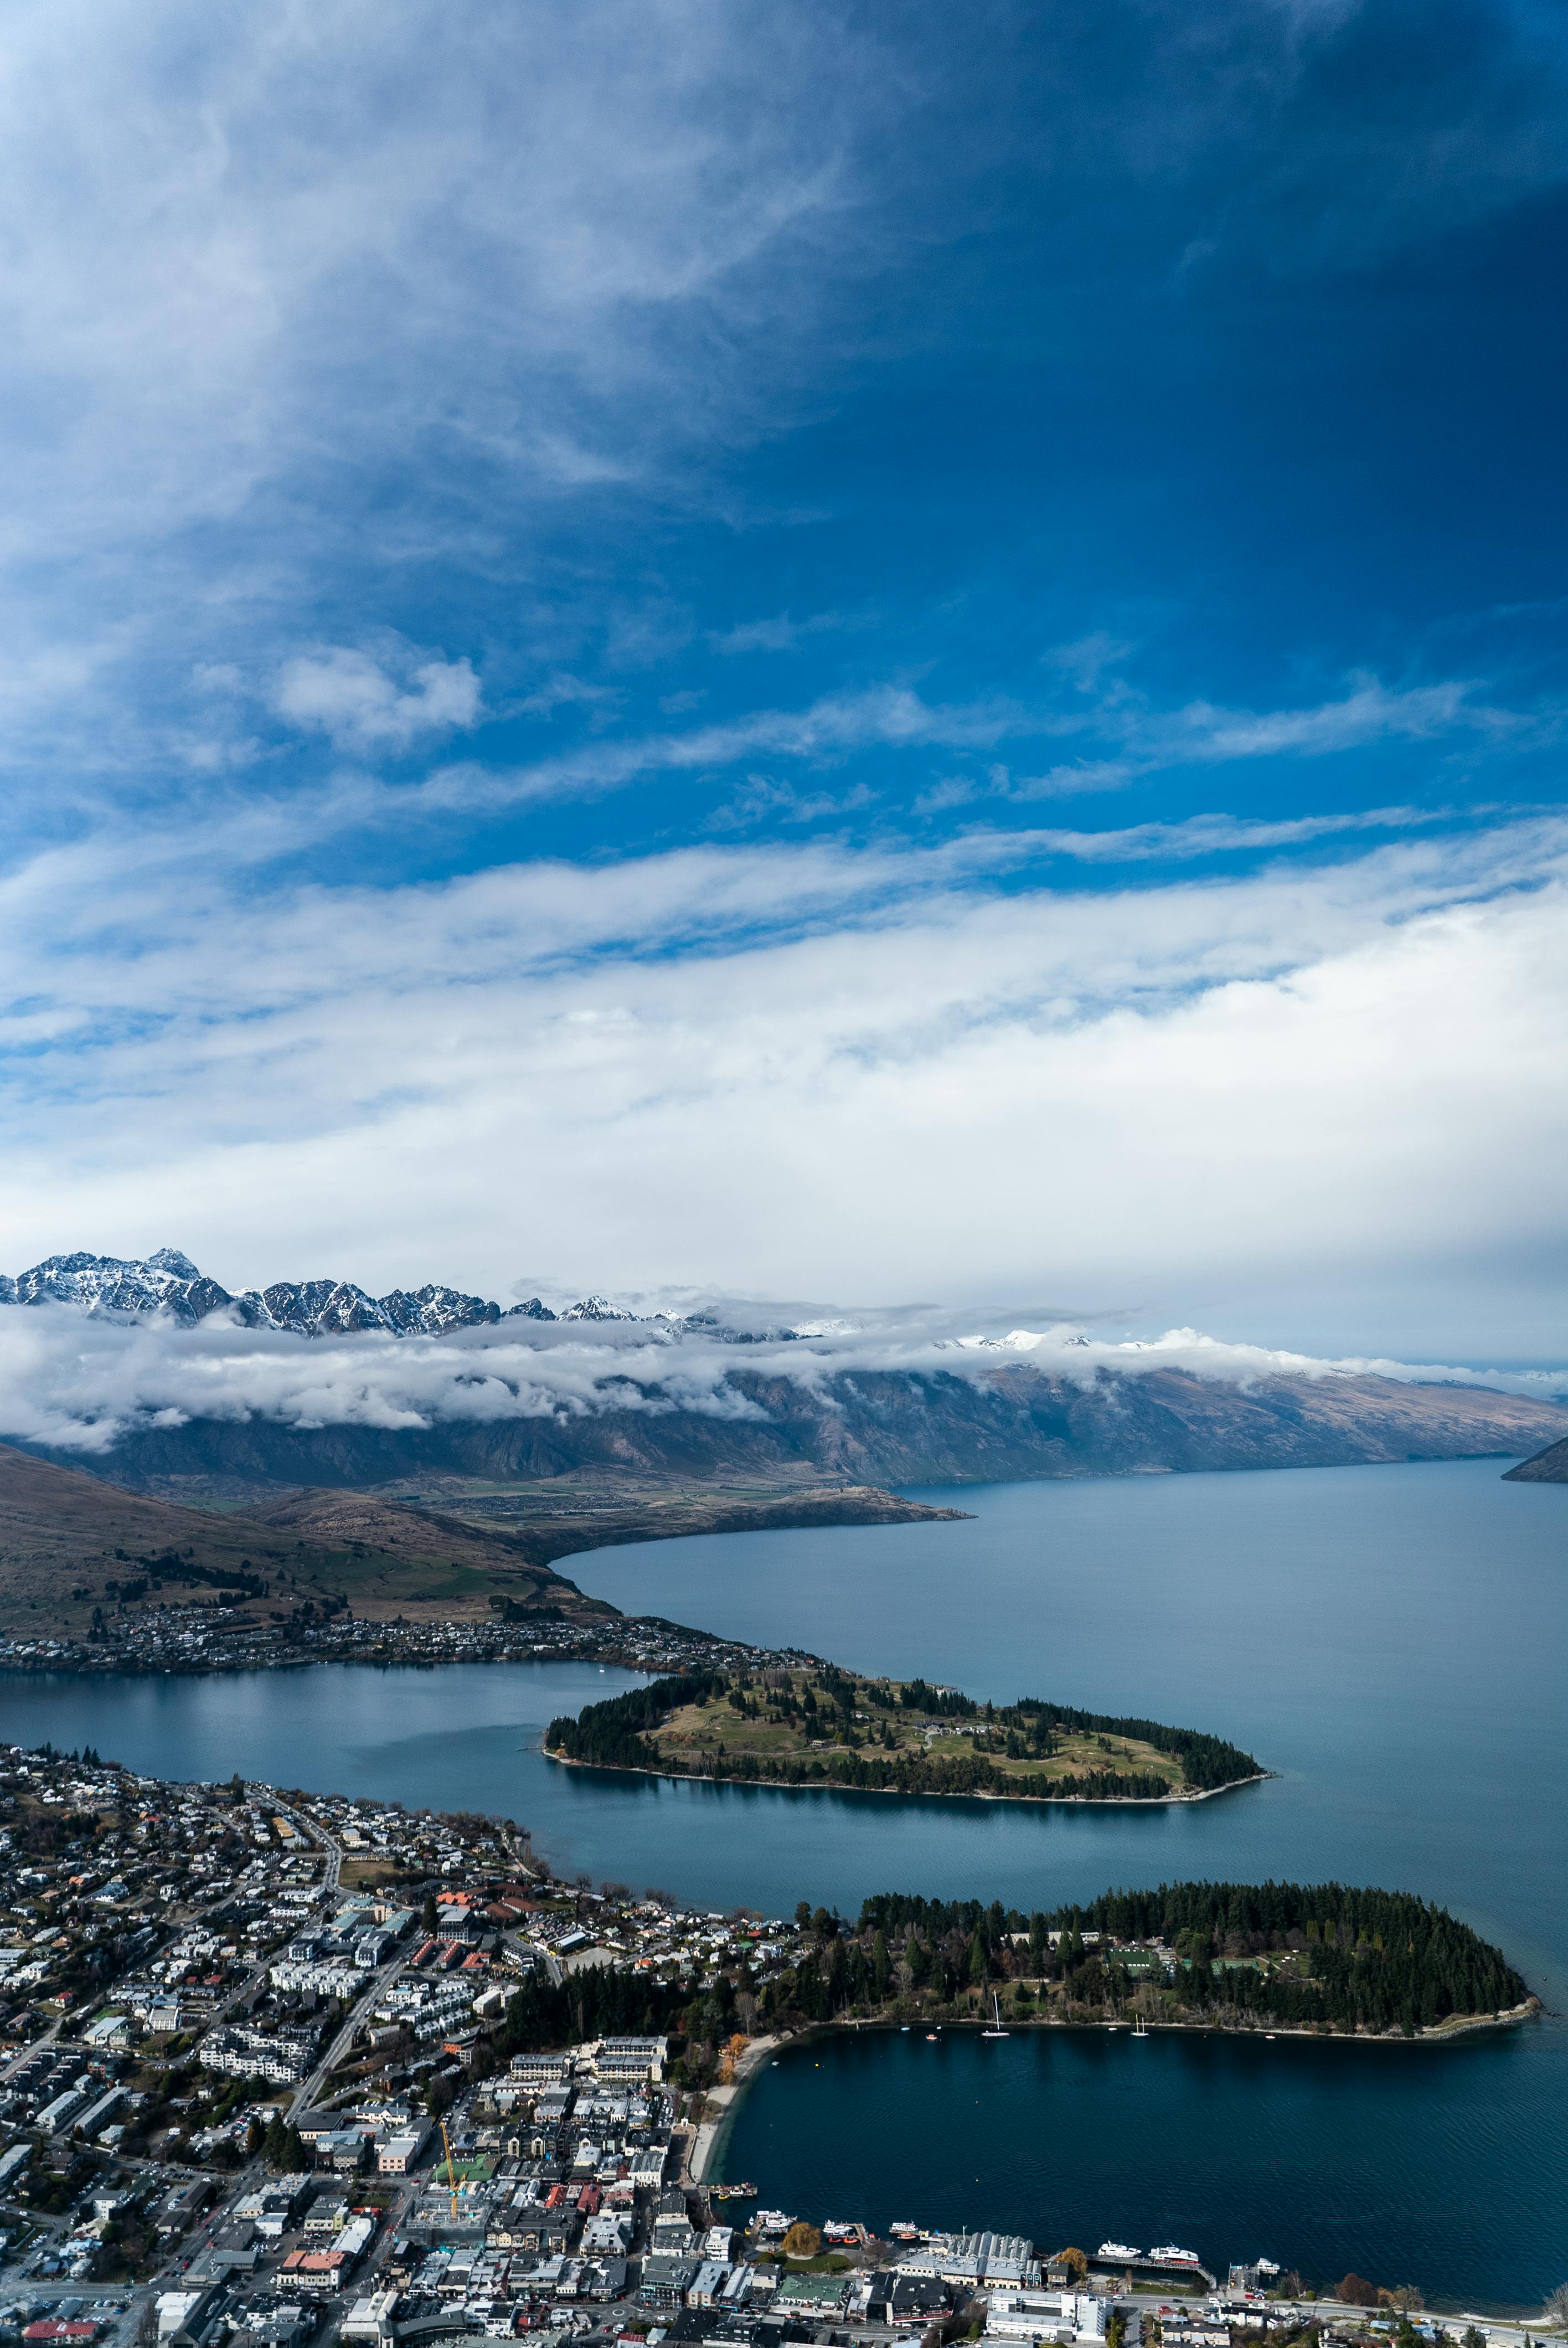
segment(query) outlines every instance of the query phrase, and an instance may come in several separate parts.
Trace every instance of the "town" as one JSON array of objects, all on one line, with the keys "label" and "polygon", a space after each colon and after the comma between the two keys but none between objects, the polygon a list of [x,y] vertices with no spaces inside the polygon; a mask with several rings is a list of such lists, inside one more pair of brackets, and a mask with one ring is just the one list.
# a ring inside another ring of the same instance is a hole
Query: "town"
[{"label": "town", "polygon": [[988,2230],[962,2235],[759,2208],[755,2186],[721,2179],[723,2125],[750,2073],[798,2022],[799,1982],[830,1976],[845,1943],[837,1920],[803,1903],[791,1919],[692,1911],[664,1890],[553,1879],[518,1826],[243,1783],[175,1786],[81,1755],[0,1747],[0,2338],[38,2348],[384,2348],[482,2337],[749,2348],[968,2337],[1101,2348],[1229,2348],[1246,2338],[1519,2343],[1519,2324],[1433,2322],[1412,2292],[1346,2281],[1319,2296],[1266,2260],[1210,2272],[1191,2250],[1104,2241],[1092,2255]]},{"label": "town", "polygon": [[539,1608],[509,1615],[498,1609],[493,1619],[364,1620],[341,1605],[334,1612],[317,1605],[311,1620],[268,1622],[237,1612],[219,1597],[170,1602],[115,1616],[112,1639],[36,1638],[0,1640],[0,1672],[66,1671],[107,1675],[287,1669],[323,1662],[413,1665],[529,1661],[582,1661],[658,1673],[722,1671],[790,1670],[818,1660],[798,1650],[776,1652],[722,1639],[661,1620],[606,1613],[579,1619]]}]

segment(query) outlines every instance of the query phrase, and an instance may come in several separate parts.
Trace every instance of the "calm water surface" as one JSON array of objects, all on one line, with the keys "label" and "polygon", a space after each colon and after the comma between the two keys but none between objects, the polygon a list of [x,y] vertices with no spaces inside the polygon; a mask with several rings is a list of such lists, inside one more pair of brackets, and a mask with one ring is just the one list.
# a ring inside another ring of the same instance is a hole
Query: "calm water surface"
[{"label": "calm water surface", "polygon": [[790,2048],[742,2102],[722,2166],[728,2176],[755,2181],[778,2207],[822,2215],[1015,2230],[1049,2243],[1177,2243],[1197,2250],[1210,2269],[1264,2253],[1330,2282],[1352,2267],[1386,2282],[1416,2281],[1430,2298],[1458,2306],[1540,2301],[1563,2274],[1563,2063],[1546,2062],[1525,2033],[1441,2050],[1228,2038],[1050,2030],[987,2043],[976,2034],[836,2036]]},{"label": "calm water surface", "polygon": [[[1001,1700],[1030,1693],[1218,1730],[1279,1773],[1266,1785],[1185,1809],[1099,1812],[693,1787],[556,1767],[536,1751],[544,1722],[630,1683],[581,1666],[450,1667],[431,1673],[339,1668],[202,1680],[0,1680],[0,1728],[15,1739],[81,1744],[170,1777],[230,1774],[514,1816],[557,1867],[777,1913],[802,1896],[855,1911],[866,1890],[894,1886],[1036,1906],[1178,1876],[1340,1878],[1412,1889],[1442,1901],[1500,1943],[1554,2007],[1568,2008],[1568,1752],[1561,1691],[1568,1630],[1568,1492],[1501,1483],[1501,1460],[1362,1469],[1034,1484],[925,1495],[974,1510],[967,1523],[702,1538],[602,1551],[570,1560],[575,1581],[620,1605],[768,1642],[800,1643],[866,1669],[944,1679]],[[747,2098],[727,2166],[801,2208],[945,2222],[982,2208],[1025,2230],[1194,2240],[1210,2260],[1268,2250],[1327,2277],[1348,2265],[1453,2295],[1524,2302],[1568,2277],[1568,2040],[1551,2021],[1482,2048],[1373,2050],[1050,2038],[940,2050],[898,2038],[786,2058]],[[995,2145],[996,2177],[961,2148],[972,2110]]]}]

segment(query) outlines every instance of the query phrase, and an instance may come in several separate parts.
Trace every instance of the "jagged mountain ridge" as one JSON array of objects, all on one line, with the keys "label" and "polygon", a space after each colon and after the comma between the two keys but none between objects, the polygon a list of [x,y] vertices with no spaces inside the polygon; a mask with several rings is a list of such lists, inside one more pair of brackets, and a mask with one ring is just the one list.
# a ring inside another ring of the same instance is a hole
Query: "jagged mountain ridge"
[{"label": "jagged mountain ridge", "polygon": [[396,1290],[378,1299],[353,1283],[339,1280],[276,1282],[261,1290],[229,1292],[206,1275],[180,1250],[164,1247],[147,1259],[120,1259],[81,1251],[50,1257],[13,1278],[0,1273],[0,1302],[28,1305],[61,1303],[91,1313],[162,1316],[190,1327],[219,1312],[229,1312],[242,1325],[315,1337],[377,1330],[395,1335],[441,1335],[459,1328],[519,1319],[538,1322],[600,1322],[633,1319],[599,1296],[587,1297],[558,1314],[536,1297],[508,1307],[433,1282],[413,1292]]},{"label": "jagged mountain ridge", "polygon": [[[1271,1375],[1235,1383],[1171,1367],[1102,1367],[1091,1378],[970,1352],[960,1371],[837,1369],[803,1379],[750,1367],[745,1350],[762,1333],[724,1324],[713,1314],[641,1320],[593,1296],[557,1315],[537,1298],[509,1308],[437,1285],[376,1297],[346,1282],[283,1282],[231,1295],[176,1249],[139,1261],[81,1254],[57,1256],[0,1285],[0,1302],[56,1305],[123,1320],[149,1316],[189,1329],[222,1312],[248,1327],[319,1338],[365,1332],[432,1337],[484,1324],[615,1321],[671,1345],[699,1336],[735,1347],[721,1383],[740,1410],[703,1410],[656,1377],[607,1387],[594,1409],[544,1406],[472,1421],[435,1411],[422,1426],[292,1421],[252,1407],[235,1415],[141,1417],[92,1458],[33,1439],[25,1447],[135,1488],[169,1494],[307,1486],[363,1488],[453,1478],[518,1482],[589,1472],[632,1472],[662,1483],[742,1478],[764,1487],[812,1475],[878,1485],[1355,1463],[1525,1453],[1562,1437],[1568,1415],[1560,1406],[1478,1386],[1423,1385],[1376,1375]],[[769,1336],[804,1338],[807,1331],[778,1328]]]}]

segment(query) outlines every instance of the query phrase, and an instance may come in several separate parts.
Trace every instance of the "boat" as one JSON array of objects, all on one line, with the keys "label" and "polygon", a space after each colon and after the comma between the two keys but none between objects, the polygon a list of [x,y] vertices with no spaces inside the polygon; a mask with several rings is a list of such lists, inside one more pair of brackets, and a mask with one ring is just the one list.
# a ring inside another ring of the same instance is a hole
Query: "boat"
[{"label": "boat", "polygon": [[999,2016],[999,2008],[997,1993],[993,1990],[993,2006],[994,2026],[980,2033],[983,2038],[997,2039],[1009,2037],[1011,2034],[1001,2026]]},{"label": "boat", "polygon": [[926,2034],[927,2043],[938,2043],[939,2034],[933,2032]]},{"label": "boat", "polygon": [[1106,2241],[1102,2243],[1096,2255],[1102,2259],[1122,2261],[1140,2260],[1143,2254],[1133,2247],[1115,2241]]},{"label": "boat", "polygon": [[1151,2250],[1148,2255],[1150,2261],[1163,2265],[1177,2265],[1191,2268],[1195,2271],[1201,2269],[1198,2255],[1194,2251],[1175,2246],[1162,2246]]},{"label": "boat", "polygon": [[921,2239],[920,2230],[909,2221],[893,2221],[888,2228],[889,2238],[901,2241],[916,2241]]},{"label": "boat", "polygon": [[1134,2038],[1148,2038],[1150,2034],[1144,2019],[1141,2014],[1137,2020],[1132,2034]]}]

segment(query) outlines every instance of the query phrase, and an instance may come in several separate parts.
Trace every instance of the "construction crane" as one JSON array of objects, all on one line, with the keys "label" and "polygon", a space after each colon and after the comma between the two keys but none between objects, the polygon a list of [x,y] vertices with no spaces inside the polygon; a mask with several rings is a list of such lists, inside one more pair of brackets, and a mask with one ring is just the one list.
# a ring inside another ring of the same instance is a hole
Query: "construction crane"
[{"label": "construction crane", "polygon": [[452,2149],[446,2122],[443,2117],[438,2123],[446,2156],[448,2186],[450,2190],[450,2215],[453,2221],[456,2219],[458,2206],[458,2191],[455,2174]]}]

